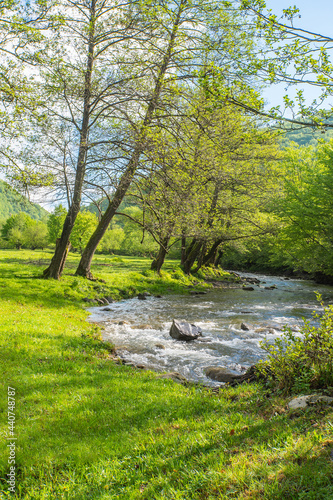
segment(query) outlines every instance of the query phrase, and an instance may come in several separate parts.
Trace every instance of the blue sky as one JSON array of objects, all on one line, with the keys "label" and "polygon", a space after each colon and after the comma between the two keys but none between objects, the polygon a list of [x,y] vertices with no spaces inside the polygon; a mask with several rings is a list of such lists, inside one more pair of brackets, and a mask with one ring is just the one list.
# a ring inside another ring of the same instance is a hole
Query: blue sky
[{"label": "blue sky", "polygon": [[[279,16],[284,8],[296,5],[300,10],[301,17],[294,21],[294,26],[328,36],[333,36],[333,0],[302,0],[298,1],[278,0],[266,0],[267,8],[271,8],[273,13]],[[275,106],[281,104],[283,95],[287,93],[292,97],[294,93],[290,88],[286,93],[284,85],[272,85],[264,91],[264,96],[269,106]],[[314,99],[317,95],[315,90],[308,86],[308,88],[304,88],[307,99],[310,100]]]},{"label": "blue sky", "polygon": [[282,13],[282,9],[296,5],[300,10],[301,18],[295,22],[295,26],[312,31],[318,32],[324,35],[331,36],[333,35],[332,23],[333,19],[333,0],[308,0],[292,1],[288,2],[288,0],[266,0],[267,6],[273,10],[273,13],[277,14]]}]

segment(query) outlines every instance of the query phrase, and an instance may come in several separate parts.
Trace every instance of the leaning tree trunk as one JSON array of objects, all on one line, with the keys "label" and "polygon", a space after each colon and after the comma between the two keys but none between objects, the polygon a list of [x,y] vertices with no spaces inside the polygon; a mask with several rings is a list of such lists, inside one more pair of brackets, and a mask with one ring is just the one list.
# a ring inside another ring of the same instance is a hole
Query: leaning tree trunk
[{"label": "leaning tree trunk", "polygon": [[170,237],[167,237],[163,239],[161,244],[160,245],[158,253],[156,257],[153,261],[151,265],[151,270],[153,270],[159,273],[164,263],[165,258],[168,252],[168,244],[170,240]]},{"label": "leaning tree trunk", "polygon": [[182,236],[181,241],[181,266],[183,266],[185,262],[186,258],[186,238],[183,234]]},{"label": "leaning tree trunk", "polygon": [[214,242],[210,249],[205,255],[202,260],[202,266],[212,265],[216,265],[215,264],[219,247],[223,240],[219,239]]},{"label": "leaning tree trunk", "polygon": [[106,211],[103,215],[96,229],[89,240],[83,252],[77,269],[75,274],[90,279],[94,279],[90,269],[93,256],[99,243],[104,235],[111,221],[123,199],[131,183],[139,163],[139,160],[142,150],[140,145],[134,152],[130,161],[122,177],[113,197],[113,198]]},{"label": "leaning tree trunk", "polygon": [[93,257],[98,245],[106,231],[119,206],[131,184],[138,167],[140,158],[145,148],[147,133],[147,128],[151,125],[163,86],[164,77],[167,72],[172,55],[179,26],[182,12],[185,6],[186,1],[182,1],[180,4],[176,19],[175,19],[169,42],[156,82],[152,97],[149,103],[144,121],[143,122],[135,148],[125,171],[120,180],[119,185],[106,211],[102,217],[95,231],[88,242],[82,256],[75,274],[90,279],[94,279],[91,270],[91,264]]},{"label": "leaning tree trunk", "polygon": [[203,260],[206,253],[207,246],[207,242],[203,242],[203,243],[196,259],[197,260],[197,264],[195,268],[195,269],[192,270],[192,273],[196,273],[199,271],[203,264]]},{"label": "leaning tree trunk", "polygon": [[192,266],[200,253],[201,248],[204,242],[194,239],[191,243],[189,250],[187,253],[185,261],[183,265],[183,269],[185,273],[186,274],[190,274]]},{"label": "leaning tree trunk", "polygon": [[88,55],[87,66],[85,76],[84,104],[81,129],[75,181],[72,205],[69,208],[64,224],[61,236],[50,264],[48,268],[43,271],[43,277],[48,278],[60,279],[64,266],[70,247],[70,237],[75,221],[80,209],[83,183],[85,175],[89,127],[92,75],[94,60],[94,50],[95,42],[94,38],[95,28],[95,6],[96,0],[92,0],[91,7],[91,19],[89,35]]}]

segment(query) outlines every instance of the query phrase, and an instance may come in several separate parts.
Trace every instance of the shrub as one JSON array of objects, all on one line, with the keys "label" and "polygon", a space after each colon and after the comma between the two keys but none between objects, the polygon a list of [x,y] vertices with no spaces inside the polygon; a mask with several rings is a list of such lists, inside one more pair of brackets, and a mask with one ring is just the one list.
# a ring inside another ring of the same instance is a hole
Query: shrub
[{"label": "shrub", "polygon": [[7,247],[14,247],[18,249],[22,247],[34,249],[43,248],[48,244],[47,233],[47,228],[45,223],[41,221],[37,221],[33,219],[27,214],[23,212],[20,212],[8,218],[2,228],[1,233],[3,240],[7,242]]},{"label": "shrub", "polygon": [[111,254],[116,251],[120,249],[124,239],[125,239],[125,235],[124,231],[120,226],[114,225],[111,229],[107,230],[99,244],[98,249],[98,253],[107,254]]},{"label": "shrub", "polygon": [[[259,364],[260,371],[267,377],[271,385],[285,393],[307,392],[312,389],[326,388],[333,385],[333,305],[324,308],[323,316],[313,313],[313,318],[317,324],[312,326],[310,321],[304,321],[304,325],[299,333],[292,332],[290,328],[285,327],[283,335],[272,344],[266,341],[261,343],[261,347],[268,353],[268,359]],[[318,300],[321,301],[321,297],[317,295]]]}]

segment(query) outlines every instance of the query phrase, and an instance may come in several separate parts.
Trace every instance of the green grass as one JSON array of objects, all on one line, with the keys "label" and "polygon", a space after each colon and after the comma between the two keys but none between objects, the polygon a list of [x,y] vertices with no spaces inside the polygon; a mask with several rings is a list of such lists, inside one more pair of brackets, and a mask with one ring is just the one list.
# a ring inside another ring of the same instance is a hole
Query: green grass
[{"label": "green grass", "polygon": [[[267,397],[264,389],[257,384],[225,389],[218,394],[201,387],[184,387],[166,379],[158,379],[155,373],[115,364],[110,345],[100,342],[98,327],[87,322],[82,297],[102,296],[107,291],[115,297],[127,296],[143,290],[161,293],[186,291],[190,281],[179,273],[174,262],[168,262],[161,278],[147,271],[149,264],[146,259],[97,257],[93,272],[107,282],[89,283],[72,276],[78,256],[71,255],[64,277],[60,282],[43,280],[38,278],[51,254],[44,252],[0,251],[0,322],[1,400],[0,499],[13,498],[30,500],[63,499],[73,500],[136,499],[154,500],[245,499],[333,499],[333,463],[331,456],[333,445],[333,409],[320,407],[292,413],[285,410],[286,400],[281,397]],[[16,494],[9,493],[5,475],[8,471],[7,385],[16,389]]]}]

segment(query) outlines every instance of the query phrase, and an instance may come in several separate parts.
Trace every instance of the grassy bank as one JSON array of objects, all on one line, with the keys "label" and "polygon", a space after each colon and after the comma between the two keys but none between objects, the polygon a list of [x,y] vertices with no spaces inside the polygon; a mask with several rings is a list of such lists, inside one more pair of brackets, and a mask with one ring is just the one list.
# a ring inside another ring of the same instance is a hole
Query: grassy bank
[{"label": "grassy bank", "polygon": [[[322,406],[292,413],[286,410],[286,401],[280,397],[266,397],[264,389],[257,385],[224,389],[218,394],[199,387],[184,387],[165,379],[159,379],[155,373],[115,364],[109,346],[100,342],[98,328],[88,323],[82,300],[110,294],[116,298],[131,296],[138,292],[167,293],[186,291],[192,281],[182,275],[174,262],[168,262],[161,278],[148,271],[149,263],[146,259],[97,257],[94,273],[106,282],[90,283],[72,276],[78,257],[71,255],[64,278],[59,282],[38,279],[50,256],[47,252],[0,251],[0,270],[1,406],[1,498],[91,500],[113,499],[178,500],[221,499],[333,499],[333,411]],[[16,494],[9,493],[6,478],[9,455],[7,413],[7,398],[8,386],[15,388]]]}]

